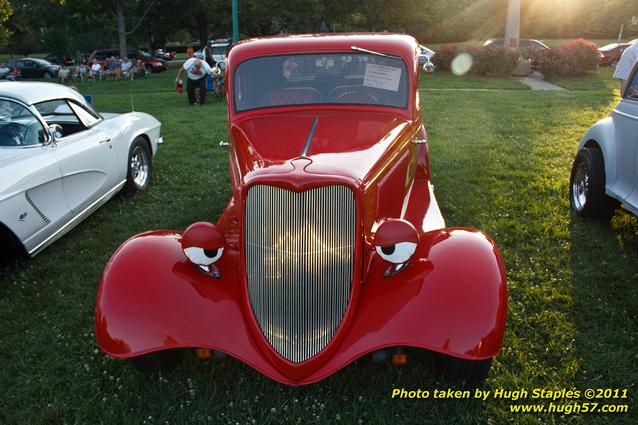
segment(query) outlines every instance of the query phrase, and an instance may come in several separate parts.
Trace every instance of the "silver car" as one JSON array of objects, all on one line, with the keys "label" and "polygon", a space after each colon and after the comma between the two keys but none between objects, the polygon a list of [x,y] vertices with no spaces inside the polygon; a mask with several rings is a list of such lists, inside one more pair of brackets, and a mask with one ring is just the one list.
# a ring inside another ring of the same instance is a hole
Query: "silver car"
[{"label": "silver car", "polygon": [[123,114],[97,113],[78,91],[59,84],[28,82],[8,82],[0,84],[0,249],[21,248],[32,257],[67,232],[121,190],[134,192],[145,189],[151,181],[152,159],[162,141],[160,134],[161,123],[149,114],[134,112]]},{"label": "silver car", "polygon": [[638,170],[636,166],[638,162],[638,64],[636,64],[623,91],[621,99],[609,117],[600,120],[590,128],[582,139],[572,167],[570,186],[570,201],[573,211],[579,216],[608,220],[621,203],[631,213],[638,215]]}]

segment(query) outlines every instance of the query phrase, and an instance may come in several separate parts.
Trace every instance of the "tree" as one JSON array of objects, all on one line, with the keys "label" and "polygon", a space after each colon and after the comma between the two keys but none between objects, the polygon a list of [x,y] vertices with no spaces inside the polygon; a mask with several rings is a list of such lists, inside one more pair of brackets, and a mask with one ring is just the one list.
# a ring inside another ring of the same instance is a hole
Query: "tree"
[{"label": "tree", "polygon": [[13,12],[11,6],[7,0],[0,0],[0,47],[4,47],[7,43],[11,33],[10,29],[6,25],[6,23],[12,14]]},{"label": "tree", "polygon": [[[125,0],[114,0],[114,5],[117,29],[119,53],[120,57],[126,57],[126,52],[127,48],[126,41],[127,36],[128,36],[135,32],[140,25],[151,8],[152,8],[156,0],[151,0],[145,8],[141,15],[137,20],[137,23],[133,25],[132,29],[128,30],[126,28],[125,13]],[[139,6],[144,4],[144,2],[137,2]]]}]

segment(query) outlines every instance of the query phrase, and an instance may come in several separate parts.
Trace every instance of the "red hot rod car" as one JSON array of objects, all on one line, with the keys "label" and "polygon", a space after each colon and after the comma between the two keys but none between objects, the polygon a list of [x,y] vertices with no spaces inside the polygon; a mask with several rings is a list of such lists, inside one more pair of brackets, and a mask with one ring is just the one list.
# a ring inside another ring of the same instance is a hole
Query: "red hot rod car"
[{"label": "red hot rod car", "polygon": [[233,356],[275,380],[292,385],[310,384],[329,376],[361,356],[390,347],[416,347],[438,352],[445,375],[480,382],[486,377],[492,358],[501,350],[506,316],[507,292],[504,265],[493,241],[479,230],[445,227],[430,181],[428,142],[420,105],[418,78],[419,44],[413,37],[402,35],[343,35],[272,37],[241,42],[231,49],[227,66],[230,176],[232,180],[232,198],[216,224],[197,222],[183,231],[155,231],[132,237],[118,249],[104,269],[96,304],[96,338],[102,350],[113,357],[127,358],[144,370],[171,365],[187,347],[217,350]]}]

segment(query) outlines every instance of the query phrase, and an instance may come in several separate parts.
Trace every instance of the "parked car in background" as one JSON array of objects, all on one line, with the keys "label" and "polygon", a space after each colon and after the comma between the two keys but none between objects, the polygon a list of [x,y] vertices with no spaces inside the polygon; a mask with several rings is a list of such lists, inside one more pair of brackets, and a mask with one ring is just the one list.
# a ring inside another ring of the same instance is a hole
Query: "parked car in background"
[{"label": "parked car in background", "polygon": [[186,348],[217,350],[238,358],[270,378],[289,385],[303,385],[323,380],[363,355],[391,351],[397,361],[407,363],[407,356],[400,348],[407,346],[433,351],[448,378],[476,385],[486,378],[493,357],[501,351],[507,312],[507,291],[504,264],[492,239],[475,229],[446,227],[433,192],[427,136],[419,97],[419,44],[412,36],[388,34],[335,34],[263,38],[239,42],[230,52],[227,63],[228,142],[232,199],[215,224],[198,221],[182,231],[161,230],[130,237],[113,255],[103,273],[96,301],[95,334],[100,349],[111,357],[131,359],[132,365],[146,371],[174,365]]},{"label": "parked car in background", "polygon": [[49,79],[57,77],[61,66],[52,64],[46,60],[33,58],[22,58],[24,59],[13,60],[7,63],[8,68],[14,68],[19,71],[22,78],[42,78]]},{"label": "parked car in background", "polygon": [[601,55],[601,66],[616,66],[622,54],[626,48],[632,45],[631,41],[630,43],[612,43],[599,48],[598,49]]},{"label": "parked car in background", "polygon": [[573,212],[582,217],[608,220],[620,204],[633,214],[638,215],[638,146],[638,73],[638,64],[635,64],[620,101],[613,110],[610,116],[599,121],[590,128],[581,140],[572,168],[570,183],[570,202]]},{"label": "parked car in background", "polygon": [[70,230],[77,224],[122,189],[132,193],[144,189],[151,183],[152,160],[162,140],[160,136],[160,122],[148,114],[137,112],[123,114],[97,113],[77,91],[60,84],[28,82],[7,82],[0,85],[0,248],[4,251],[19,249],[33,256]]},{"label": "parked car in background", "polygon": [[60,56],[60,55],[53,53],[48,53],[44,58],[44,59],[53,64],[71,66],[75,64],[75,62],[71,56],[69,55]]},{"label": "parked car in background", "polygon": [[[545,50],[550,47],[538,40],[534,39],[519,39],[519,50],[530,53],[535,52],[539,52]],[[504,39],[500,38],[491,38],[484,42],[484,46],[496,45],[497,46],[505,46]]]},{"label": "parked car in background", "polygon": [[[137,59],[142,60],[147,71],[155,73],[162,72],[168,70],[168,66],[166,60],[155,58],[143,50],[131,48],[132,49],[127,49],[127,57],[135,63]],[[89,58],[89,63],[92,63],[94,59],[103,66],[106,58],[113,56],[119,56],[119,49],[115,48],[109,49],[99,49],[94,51]]]},{"label": "parked car in background", "polygon": [[[213,52],[213,61],[216,63],[223,62],[226,58],[229,49],[232,43],[230,39],[214,39],[216,40],[211,40],[212,44]],[[193,56],[199,59],[203,59],[203,48],[195,52]]]},{"label": "parked car in background", "polygon": [[162,59],[166,61],[170,61],[173,60],[177,53],[175,51],[167,52],[162,49],[156,49],[155,51],[154,49],[152,56],[158,59]]},{"label": "parked car in background", "polygon": [[[532,69],[537,69],[537,64],[535,60],[535,55],[549,48],[550,47],[538,40],[534,39],[519,39],[519,52],[523,57],[531,59],[531,65]],[[500,38],[490,38],[482,45],[487,46],[491,46],[491,45],[503,47],[505,44],[504,39]]]}]

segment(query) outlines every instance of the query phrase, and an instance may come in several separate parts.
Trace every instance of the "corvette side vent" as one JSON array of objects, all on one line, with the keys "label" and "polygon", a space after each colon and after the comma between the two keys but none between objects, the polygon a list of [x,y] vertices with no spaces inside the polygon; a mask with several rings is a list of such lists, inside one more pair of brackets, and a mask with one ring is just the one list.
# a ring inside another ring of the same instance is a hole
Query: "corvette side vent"
[{"label": "corvette side vent", "polygon": [[41,211],[30,196],[29,192],[25,192],[25,197],[27,201],[33,208],[43,220],[46,224],[50,224],[50,219]]}]

